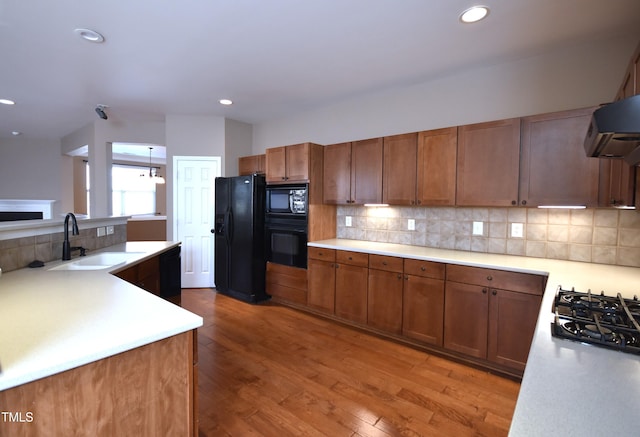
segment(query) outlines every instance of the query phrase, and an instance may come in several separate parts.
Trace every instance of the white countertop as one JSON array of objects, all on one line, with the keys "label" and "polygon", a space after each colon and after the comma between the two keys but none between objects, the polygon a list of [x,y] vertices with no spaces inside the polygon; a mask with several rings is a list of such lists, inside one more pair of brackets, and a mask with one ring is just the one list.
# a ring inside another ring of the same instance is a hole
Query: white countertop
[{"label": "white countertop", "polygon": [[202,326],[202,318],[114,276],[109,273],[158,254],[180,244],[173,242],[128,242],[93,252],[141,252],[140,256],[110,269],[89,271],[46,270],[63,262],[50,262],[44,268],[18,270],[0,276],[0,391],[67,370]]},{"label": "white countertop", "polygon": [[510,430],[510,436],[574,436],[637,435],[637,415],[640,410],[640,356],[552,337],[550,327],[553,320],[552,307],[558,285],[566,289],[573,287],[578,291],[590,289],[596,294],[604,290],[608,296],[620,292],[624,297],[631,298],[636,294],[640,296],[640,268],[613,266],[567,261],[438,249],[422,247],[339,239],[311,242],[308,246],[358,251],[368,253],[419,259],[529,273],[548,274],[548,279],[539,317]]}]

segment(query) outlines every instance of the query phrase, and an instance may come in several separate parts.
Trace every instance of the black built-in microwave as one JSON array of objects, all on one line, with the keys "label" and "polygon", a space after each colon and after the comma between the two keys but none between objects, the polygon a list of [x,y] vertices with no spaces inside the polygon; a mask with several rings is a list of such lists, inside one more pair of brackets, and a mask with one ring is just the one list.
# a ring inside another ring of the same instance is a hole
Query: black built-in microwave
[{"label": "black built-in microwave", "polygon": [[306,217],[307,213],[308,201],[307,197],[308,187],[306,184],[298,184],[294,185],[288,185],[266,186],[266,212],[267,216],[287,216]]}]

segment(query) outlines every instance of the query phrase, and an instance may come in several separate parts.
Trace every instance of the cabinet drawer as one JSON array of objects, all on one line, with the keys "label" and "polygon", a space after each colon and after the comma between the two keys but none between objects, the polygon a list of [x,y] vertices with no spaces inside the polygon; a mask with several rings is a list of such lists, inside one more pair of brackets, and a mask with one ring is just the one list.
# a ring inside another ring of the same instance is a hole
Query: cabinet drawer
[{"label": "cabinet drawer", "polygon": [[329,249],[313,247],[308,247],[308,257],[311,259],[323,260],[333,262],[336,260],[336,249]]},{"label": "cabinet drawer", "polygon": [[445,279],[445,264],[435,262],[411,259],[404,259],[404,273],[406,274],[437,279]]},{"label": "cabinet drawer", "polygon": [[336,252],[336,262],[343,264],[347,264],[356,266],[367,267],[369,259],[369,255],[365,253],[346,251],[340,251],[340,250]]},{"label": "cabinet drawer", "polygon": [[403,273],[403,258],[387,256],[377,255],[369,255],[369,268],[373,269]]},{"label": "cabinet drawer", "polygon": [[512,272],[500,270],[456,265],[450,264],[446,270],[446,276],[448,281],[452,281],[489,287],[515,291],[531,294],[539,295],[543,294],[546,277],[540,275]]}]

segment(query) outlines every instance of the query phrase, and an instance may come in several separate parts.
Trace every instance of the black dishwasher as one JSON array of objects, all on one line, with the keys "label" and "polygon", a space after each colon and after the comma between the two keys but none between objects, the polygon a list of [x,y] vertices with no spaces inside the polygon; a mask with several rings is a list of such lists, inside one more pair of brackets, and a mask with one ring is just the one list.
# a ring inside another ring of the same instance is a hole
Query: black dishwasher
[{"label": "black dishwasher", "polygon": [[160,295],[164,298],[179,303],[181,294],[181,258],[180,260],[181,247],[177,246],[159,255],[160,271]]}]

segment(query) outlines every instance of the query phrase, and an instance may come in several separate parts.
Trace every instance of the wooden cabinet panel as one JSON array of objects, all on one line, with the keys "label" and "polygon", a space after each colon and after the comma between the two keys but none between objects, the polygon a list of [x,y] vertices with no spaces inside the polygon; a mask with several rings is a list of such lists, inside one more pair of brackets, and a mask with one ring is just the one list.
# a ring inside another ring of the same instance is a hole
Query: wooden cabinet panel
[{"label": "wooden cabinet panel", "polygon": [[281,300],[298,304],[307,304],[307,270],[268,262],[266,272],[266,292],[276,300]]},{"label": "wooden cabinet panel", "polygon": [[405,273],[404,278],[402,332],[404,336],[439,346],[443,346],[444,296],[444,280],[412,275]]},{"label": "wooden cabinet panel", "polygon": [[261,174],[265,174],[265,163],[266,157],[265,153],[260,155],[255,155],[240,157],[238,161],[238,175],[250,175],[256,173]]},{"label": "wooden cabinet panel", "polygon": [[462,126],[458,128],[457,194],[455,203],[460,206],[507,206],[517,204],[518,190],[520,135],[520,122],[518,118]]},{"label": "wooden cabinet panel", "polygon": [[352,144],[350,142],[325,146],[324,151],[323,192],[323,202],[326,204],[348,204],[352,203],[351,190],[351,154]]},{"label": "wooden cabinet panel", "polygon": [[636,167],[628,165],[624,160],[618,159],[611,159],[599,158],[600,172],[599,197],[599,206],[606,207],[633,206],[638,204],[638,200],[635,194],[635,188],[638,183],[636,179]]},{"label": "wooden cabinet panel", "polygon": [[368,277],[367,320],[368,325],[380,330],[396,334],[400,334],[402,330],[402,296],[403,282],[401,273],[371,269],[370,267]]},{"label": "wooden cabinet panel", "polygon": [[282,146],[283,147],[276,147],[267,149],[265,155],[266,179],[266,183],[281,183],[286,182],[287,173],[286,170],[286,147]]},{"label": "wooden cabinet panel", "polygon": [[114,273],[114,275],[128,282],[156,295],[160,295],[160,271],[159,256],[155,256],[125,269]]},{"label": "wooden cabinet panel", "polygon": [[414,205],[416,202],[416,182],[417,134],[415,133],[384,137],[383,142],[384,157],[383,166],[383,203],[398,205]]},{"label": "wooden cabinet panel", "polygon": [[427,261],[412,259],[404,259],[404,273],[406,274],[418,276],[427,277],[438,279],[445,279],[445,264],[437,262]]},{"label": "wooden cabinet panel", "polygon": [[303,143],[286,147],[286,175],[287,183],[298,182],[309,182],[309,143]]},{"label": "wooden cabinet panel", "polygon": [[403,271],[403,258],[388,256],[369,254],[369,268],[374,269],[402,273]]},{"label": "wooden cabinet panel", "polygon": [[377,138],[375,139],[362,140],[352,142],[351,165],[351,199],[353,204],[382,203],[383,156],[383,138]]},{"label": "wooden cabinet panel", "polygon": [[506,271],[502,270],[490,269],[450,264],[447,266],[446,275],[448,281],[452,281],[489,287],[506,289],[531,294],[542,295],[545,285],[545,277],[540,275]]},{"label": "wooden cabinet panel", "polygon": [[417,170],[416,203],[420,205],[455,205],[456,191],[457,136],[457,127],[440,129],[420,132],[418,136],[417,153]]},{"label": "wooden cabinet panel", "polygon": [[444,348],[463,353],[470,356],[481,358],[487,358],[488,318],[488,288],[475,285],[447,281],[445,293],[444,328]]},{"label": "wooden cabinet panel", "polygon": [[336,273],[336,264],[332,261],[326,261],[310,258],[308,261],[308,282],[307,305],[318,310],[332,314],[334,313],[335,303]]},{"label": "wooden cabinet panel", "polygon": [[76,368],[9,389],[0,392],[0,405],[6,410],[25,414],[30,411],[35,419],[31,423],[3,421],[0,430],[2,436],[75,436],[79,435],[104,436],[197,436],[197,408],[193,400],[197,391],[193,352],[194,331],[186,332],[86,364]]},{"label": "wooden cabinet panel", "polygon": [[308,247],[307,252],[309,258],[319,260],[334,262],[336,259],[336,249],[329,249],[314,247]]},{"label": "wooden cabinet panel", "polygon": [[[367,324],[367,301],[368,279],[368,269],[366,265],[337,264],[335,275],[335,315],[351,321],[363,324]],[[342,252],[338,250],[338,255]]]},{"label": "wooden cabinet panel", "polygon": [[594,108],[559,112],[522,118],[522,140],[519,193],[520,204],[528,206],[553,205],[575,205],[598,206],[599,161],[586,156],[584,152],[584,140]]},{"label": "wooden cabinet panel", "polygon": [[540,296],[497,289],[491,289],[489,313],[488,356],[489,360],[520,371],[524,371],[538,316],[542,297]]},{"label": "wooden cabinet panel", "polygon": [[365,253],[356,252],[339,250],[340,251],[336,251],[336,262],[343,264],[347,264],[364,267],[368,267],[369,254]]}]

